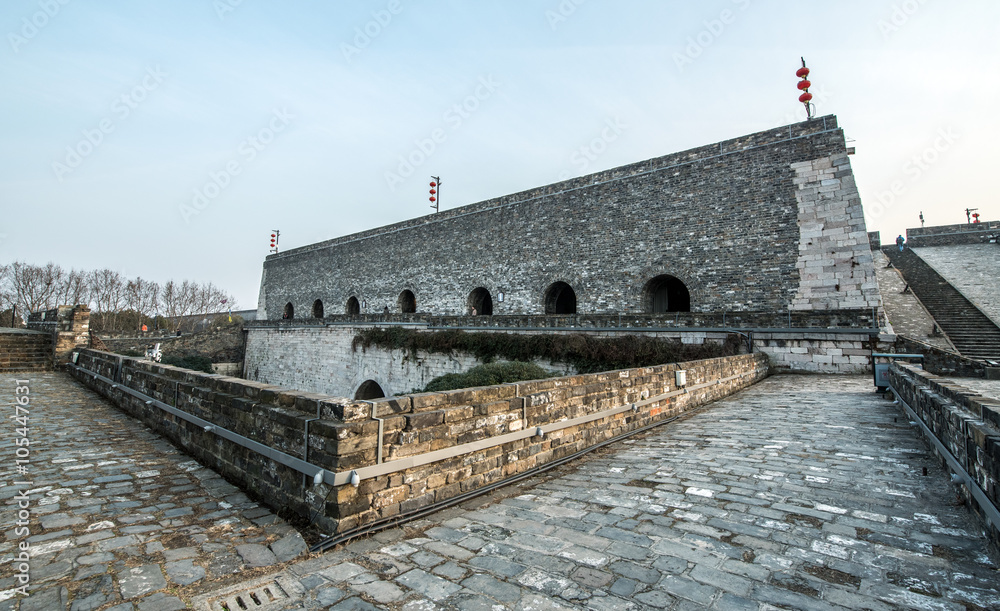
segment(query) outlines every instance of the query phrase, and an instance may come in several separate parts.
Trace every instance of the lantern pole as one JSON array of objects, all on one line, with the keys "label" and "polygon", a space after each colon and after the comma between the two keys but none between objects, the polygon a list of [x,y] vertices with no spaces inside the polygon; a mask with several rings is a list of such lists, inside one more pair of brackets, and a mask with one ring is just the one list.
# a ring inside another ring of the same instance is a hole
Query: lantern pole
[{"label": "lantern pole", "polygon": [[795,74],[801,79],[797,85],[799,90],[803,92],[799,97],[799,101],[804,104],[807,114],[807,120],[813,119],[813,105],[809,102],[813,99],[813,95],[808,91],[811,84],[807,77],[810,73],[803,56],[802,59],[802,66]]},{"label": "lantern pole", "polygon": [[439,204],[440,188],[441,182],[440,177],[435,176],[431,176],[432,180],[431,185],[429,201],[431,202],[431,208],[434,208],[436,213],[439,212]]}]

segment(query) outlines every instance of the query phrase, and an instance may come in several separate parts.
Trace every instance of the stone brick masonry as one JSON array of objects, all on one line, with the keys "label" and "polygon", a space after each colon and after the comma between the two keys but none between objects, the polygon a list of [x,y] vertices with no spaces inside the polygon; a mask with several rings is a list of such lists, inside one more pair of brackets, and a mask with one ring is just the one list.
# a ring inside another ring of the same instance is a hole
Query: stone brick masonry
[{"label": "stone brick masonry", "polygon": [[293,305],[295,318],[309,318],[318,299],[326,315],[344,313],[352,296],[366,313],[400,310],[400,295],[412,291],[418,312],[457,316],[468,312],[471,292],[478,288],[489,290],[495,314],[545,314],[547,289],[557,282],[567,283],[575,292],[577,313],[632,313],[648,311],[652,304],[643,288],[655,277],[666,274],[680,280],[688,290],[692,312],[718,312],[850,309],[870,310],[880,306],[866,230],[842,132],[834,116],[827,116],[706,146],[271,255],[265,260],[259,304],[260,319],[281,319],[287,303]]},{"label": "stone brick masonry", "polygon": [[[767,356],[758,354],[448,392],[420,394],[362,402],[290,390],[250,381],[203,374],[92,350],[82,350],[71,372],[75,377],[228,478],[275,504],[306,516],[314,515],[322,530],[336,531],[419,508],[563,457],[612,437],[735,392],[767,376]],[[455,456],[361,480],[360,485],[314,486],[297,471],[229,439],[164,411],[149,401],[124,392],[126,387],[271,448],[338,474],[583,416],[649,399],[649,403],[616,414],[481,449],[462,450]],[[686,386],[678,388],[674,374],[680,368],[687,372]]]}]

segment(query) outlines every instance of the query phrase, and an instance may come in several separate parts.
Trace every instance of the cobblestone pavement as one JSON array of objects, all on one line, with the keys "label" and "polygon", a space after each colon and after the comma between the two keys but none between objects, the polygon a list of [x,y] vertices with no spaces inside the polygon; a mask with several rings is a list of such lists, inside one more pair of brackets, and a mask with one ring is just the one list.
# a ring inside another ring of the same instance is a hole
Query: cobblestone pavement
[{"label": "cobblestone pavement", "polygon": [[[955,506],[956,492],[898,406],[875,396],[869,377],[777,376],[690,417],[606,449],[550,475],[446,511],[287,568],[265,584],[279,599],[273,609],[403,609],[407,611],[531,609],[806,609],[896,609],[959,610],[1000,608],[1000,574],[980,529],[963,506]],[[194,609],[227,600],[233,609],[238,593],[230,591],[194,600]]]},{"label": "cobblestone pavement", "polygon": [[[102,607],[123,611],[180,607],[154,606],[172,594],[196,609],[337,609],[403,609],[407,611],[535,609],[806,609],[918,609],[950,611],[1000,608],[1000,573],[977,523],[956,500],[955,490],[899,407],[874,395],[869,376],[777,376],[684,419],[598,451],[580,461],[401,527],[298,562],[242,575],[239,584],[215,588],[204,582],[188,591]],[[131,578],[129,553],[116,549],[100,577],[115,587],[143,582]],[[216,554],[207,544],[231,545],[240,535],[218,542],[213,532],[206,542],[187,544],[193,565],[211,563]],[[136,567],[163,567],[170,561],[133,544]],[[73,561],[98,553],[67,550],[52,553],[52,562]],[[76,584],[89,581],[82,565],[64,578]],[[134,535],[164,541],[164,532]],[[104,414],[118,429],[132,425]],[[171,448],[148,435],[149,447]],[[240,526],[260,537],[261,531],[242,521]],[[20,609],[60,609],[40,603]],[[68,443],[64,454],[82,451]],[[216,479],[202,469],[204,483]],[[166,581],[171,574],[150,572]]]},{"label": "cobblestone pavement", "polygon": [[929,344],[948,351],[957,352],[946,336],[932,334],[936,323],[916,296],[911,291],[903,292],[906,284],[897,269],[887,267],[889,262],[883,251],[873,251],[874,264],[885,311],[894,332]]},{"label": "cobblestone pavement", "polygon": [[[0,610],[47,611],[62,609],[85,611],[98,609],[166,611],[185,608],[184,600],[198,592],[257,573],[263,573],[305,551],[305,543],[296,531],[213,472],[203,467],[139,423],[61,373],[0,374],[4,422],[9,428],[3,433],[0,496],[3,502],[3,540],[0,544]],[[26,477],[14,474],[14,416],[15,379],[28,378],[30,455]],[[25,540],[30,545],[30,597],[16,597],[19,544]],[[17,495],[26,489],[30,500],[29,535],[16,531]],[[32,480],[32,486],[17,486],[13,481]]]}]

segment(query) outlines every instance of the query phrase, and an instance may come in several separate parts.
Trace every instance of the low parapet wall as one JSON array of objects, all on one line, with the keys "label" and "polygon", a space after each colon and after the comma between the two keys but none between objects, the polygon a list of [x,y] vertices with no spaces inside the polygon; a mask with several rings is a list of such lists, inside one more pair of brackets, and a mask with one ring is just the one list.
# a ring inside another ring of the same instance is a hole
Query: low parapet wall
[{"label": "low parapet wall", "polygon": [[200,373],[93,350],[82,350],[70,370],[75,377],[200,460],[279,510],[289,509],[314,519],[322,531],[337,532],[425,507],[562,458],[623,433],[652,424],[726,396],[765,378],[769,367],[766,355],[755,354],[471,389],[360,401],[295,391],[250,381]]},{"label": "low parapet wall", "polygon": [[988,366],[984,362],[969,358],[960,355],[899,334],[896,338],[895,345],[896,351],[900,353],[918,353],[923,354],[923,366],[925,370],[937,375],[962,377],[981,378],[987,377]]},{"label": "low parapet wall", "polygon": [[[1000,401],[983,397],[970,390],[911,365],[895,361],[889,369],[889,385],[911,409],[969,478],[965,488],[967,500],[977,513],[987,521],[986,528],[995,544],[1000,544],[1000,488]],[[948,462],[948,457],[938,452]]]}]

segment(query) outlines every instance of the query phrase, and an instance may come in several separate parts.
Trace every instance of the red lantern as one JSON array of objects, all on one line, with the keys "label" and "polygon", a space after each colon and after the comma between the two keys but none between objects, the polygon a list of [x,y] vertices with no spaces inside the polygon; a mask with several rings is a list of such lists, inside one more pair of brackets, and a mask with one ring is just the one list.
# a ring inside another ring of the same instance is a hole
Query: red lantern
[{"label": "red lantern", "polygon": [[813,95],[809,92],[805,92],[799,97],[799,101],[804,104],[807,103],[813,99]]},{"label": "red lantern", "polygon": [[429,201],[434,202],[436,201],[436,197],[432,196],[429,199]]},{"label": "red lantern", "polygon": [[430,192],[431,196],[432,195],[436,194],[436,190],[435,189],[431,189]]},{"label": "red lantern", "polygon": [[796,72],[796,76],[803,78],[807,77],[809,75],[810,71],[807,67],[802,67]]},{"label": "red lantern", "polygon": [[806,90],[811,86],[811,82],[805,79],[801,81],[797,85],[799,90]]},{"label": "red lantern", "polygon": [[436,187],[437,185],[437,183],[433,181],[429,183],[431,187]]}]

